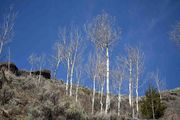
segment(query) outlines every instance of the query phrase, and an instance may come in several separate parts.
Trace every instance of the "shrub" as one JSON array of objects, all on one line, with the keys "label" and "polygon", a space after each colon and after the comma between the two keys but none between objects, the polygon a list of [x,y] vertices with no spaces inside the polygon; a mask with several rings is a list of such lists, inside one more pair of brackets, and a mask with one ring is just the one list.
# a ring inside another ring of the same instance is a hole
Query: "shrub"
[{"label": "shrub", "polygon": [[145,98],[143,98],[143,100],[141,102],[140,110],[142,114],[142,116],[148,119],[154,118],[157,119],[164,115],[164,111],[166,108],[164,104],[164,103],[161,102],[159,93],[158,93],[157,89],[152,86],[149,86],[149,87],[146,92],[145,94]]},{"label": "shrub", "polygon": [[36,120],[34,119],[39,120],[39,119],[46,120],[51,120],[52,118],[52,112],[50,108],[44,105],[39,105],[37,106],[30,106],[28,112],[28,119],[31,120]]},{"label": "shrub", "polygon": [[104,114],[106,113],[98,113],[92,116],[91,116],[89,120],[123,120],[123,118],[118,116],[116,115],[118,114],[111,112],[113,113]]},{"label": "shrub", "polygon": [[87,119],[87,115],[79,102],[80,101],[76,102],[75,101],[73,97],[63,97],[61,101],[61,102],[60,106],[55,110],[58,111],[62,114],[64,114],[67,120],[85,120]]},{"label": "shrub", "polygon": [[91,91],[89,89],[80,87],[79,90],[79,91],[85,93],[83,94],[90,95],[91,93]]},{"label": "shrub", "polygon": [[83,111],[80,110],[75,108],[72,108],[66,111],[66,119],[71,120],[71,119],[76,120],[85,120],[85,117]]},{"label": "shrub", "polygon": [[67,120],[71,119],[76,120],[86,120],[87,115],[86,114],[82,107],[81,106],[79,102],[74,102],[71,101],[71,103],[66,102],[68,103],[65,104],[65,108],[67,108],[66,111],[66,118]]},{"label": "shrub", "polygon": [[14,95],[15,95],[13,90],[10,90],[12,89],[8,86],[4,86],[0,91],[0,104],[2,105],[7,104],[12,98],[13,100]]}]

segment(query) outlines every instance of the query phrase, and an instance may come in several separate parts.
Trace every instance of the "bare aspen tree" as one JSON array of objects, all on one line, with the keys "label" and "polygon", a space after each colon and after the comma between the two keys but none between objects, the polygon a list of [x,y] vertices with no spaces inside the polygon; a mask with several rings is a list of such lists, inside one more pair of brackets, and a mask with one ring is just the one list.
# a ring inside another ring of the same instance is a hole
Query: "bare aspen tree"
[{"label": "bare aspen tree", "polygon": [[118,60],[118,62],[116,66],[117,66],[116,70],[113,71],[113,76],[115,87],[119,88],[118,89],[118,107],[117,105],[118,109],[117,107],[118,116],[120,116],[121,102],[121,93],[122,83],[125,76],[125,65],[124,67],[123,62],[122,64],[120,60]]},{"label": "bare aspen tree", "polygon": [[63,62],[67,67],[66,80],[66,95],[68,95],[69,82],[70,68],[70,53],[71,53],[68,43],[69,40],[68,35],[68,31],[66,27],[62,28],[64,29],[59,29],[58,35],[59,41],[62,45],[63,47],[62,55],[64,59]]},{"label": "bare aspen tree", "polygon": [[[74,71],[77,57],[79,53],[80,49],[80,43],[82,39],[82,35],[80,29],[78,27],[72,26],[71,25],[69,32],[66,27],[62,30],[60,30],[58,35],[63,44],[63,56],[66,62],[67,66],[67,72],[66,89],[66,93],[68,96],[68,89],[69,91],[69,96],[72,96],[72,87]],[[70,89],[69,86],[69,82],[70,84]]]},{"label": "bare aspen tree", "polygon": [[[67,57],[66,61],[67,61],[67,75],[66,75],[66,95],[68,95],[69,92],[68,92],[68,87],[69,87],[69,74],[70,74],[70,60],[69,60],[69,57]],[[69,56],[69,55],[68,55]]]},{"label": "bare aspen tree", "polygon": [[100,110],[101,114],[103,111],[103,97],[104,93],[103,95],[104,91],[104,87],[106,76],[105,72],[106,74],[106,62],[102,55],[99,54],[97,57],[97,61],[96,66],[97,66],[97,70],[98,76],[97,74],[97,79],[99,82],[101,87],[101,91],[100,94],[101,92],[100,97],[100,107],[101,105]]},{"label": "bare aspen tree", "polygon": [[170,32],[170,38],[179,48],[180,46],[180,22],[179,22],[174,26],[173,30]]},{"label": "bare aspen tree", "polygon": [[98,48],[102,48],[100,49],[105,50],[106,62],[106,88],[107,92],[106,97],[106,106],[105,113],[107,113],[109,109],[110,105],[109,88],[109,55],[109,49],[116,40],[118,40],[121,33],[121,31],[116,27],[114,23],[115,19],[115,18],[111,16],[104,12],[103,13],[99,15],[95,18],[94,17],[93,21],[86,25],[86,31],[90,39],[95,45]]},{"label": "bare aspen tree", "polygon": [[14,32],[14,27],[16,15],[17,14],[14,10],[13,7],[10,7],[8,12],[4,17],[3,22],[0,26],[0,54],[2,53],[4,45],[5,45],[12,40]]},{"label": "bare aspen tree", "polygon": [[68,32],[66,27],[64,28],[59,30],[58,36],[60,41],[62,42],[64,49],[63,47],[63,51],[64,61],[65,59],[64,65],[65,63],[67,67],[66,80],[66,95],[68,95],[69,81],[70,67],[70,54],[71,52],[68,45],[68,36],[67,32]]},{"label": "bare aspen tree", "polygon": [[143,54],[138,47],[132,48],[134,47],[127,47],[128,56],[126,60],[125,61],[127,62],[125,62],[128,68],[129,72],[129,104],[132,110],[132,117],[135,118],[134,102],[133,97],[134,99],[133,95],[134,91],[134,85],[135,85],[136,101],[135,99],[136,103],[136,108],[137,116],[135,117],[138,117],[139,107],[139,83],[140,75],[142,74],[143,66]]},{"label": "bare aspen tree", "polygon": [[79,29],[76,27],[77,28],[73,28],[71,33],[70,34],[70,42],[71,46],[70,44],[71,51],[70,68],[71,68],[70,71],[70,94],[68,95],[72,96],[72,84],[73,82],[74,68],[77,61],[77,57],[80,51],[80,43],[82,39],[82,35]]},{"label": "bare aspen tree", "polygon": [[144,60],[143,62],[144,56],[142,52],[141,52],[139,48],[135,47],[137,48],[132,49],[134,50],[133,54],[134,52],[133,57],[135,68],[135,77],[136,81],[135,79],[136,83],[135,87],[136,97],[136,108],[137,116],[138,118],[139,108],[139,80],[143,70],[143,66]]},{"label": "bare aspen tree", "polygon": [[63,54],[64,50],[63,51],[64,47],[62,43],[58,42],[56,42],[53,47],[55,52],[53,56],[51,57],[55,60],[53,60],[54,71],[53,75],[55,79],[56,77],[57,71],[59,67],[59,66],[63,60],[64,58],[64,52]]},{"label": "bare aspen tree", "polygon": [[41,78],[42,68],[44,67],[45,63],[45,55],[44,54],[42,55],[37,56],[36,60],[37,58],[37,64],[39,67],[39,78],[38,79],[40,84]]},{"label": "bare aspen tree", "polygon": [[122,61],[126,68],[128,73],[129,85],[128,84],[129,90],[129,104],[132,111],[132,116],[134,119],[134,112],[133,97],[133,87],[134,89],[133,84],[133,75],[134,77],[133,73],[134,69],[133,71],[134,59],[134,48],[130,47],[126,47],[127,55],[127,57],[121,57],[121,61]]},{"label": "bare aspen tree", "polygon": [[130,47],[126,48],[127,50],[128,56],[124,61],[128,69],[129,73],[129,104],[131,108],[132,106],[132,101],[133,87],[133,72],[132,74],[133,70],[133,49]]},{"label": "bare aspen tree", "polygon": [[28,61],[31,66],[30,71],[30,77],[32,75],[32,71],[34,68],[34,66],[37,61],[37,56],[33,53],[28,57]]},{"label": "bare aspen tree", "polygon": [[101,79],[100,82],[101,89],[100,92],[100,113],[104,112],[103,111],[103,97],[104,93],[103,95],[104,89],[105,80]]},{"label": "bare aspen tree", "polygon": [[83,75],[82,71],[83,73],[82,69],[83,70],[81,66],[79,65],[76,69],[76,81],[77,79],[76,87],[75,98],[77,99],[75,99],[77,103],[78,97],[79,87],[80,81],[82,78],[82,73]]},{"label": "bare aspen tree", "polygon": [[165,85],[165,82],[164,84],[160,77],[158,69],[155,73],[152,73],[151,77],[154,81],[155,79],[155,82],[157,86],[160,97],[161,103],[162,101],[162,97],[161,92],[163,89]]},{"label": "bare aspen tree", "polygon": [[91,108],[92,106],[91,113],[94,114],[94,102],[95,98],[96,86],[97,73],[96,58],[97,57],[96,54],[92,55],[94,54],[90,54],[88,59],[87,68],[86,70],[88,71],[86,71],[89,77],[93,82],[93,88],[92,101],[92,105]]},{"label": "bare aspen tree", "polygon": [[76,91],[75,93],[76,103],[78,99],[79,86],[84,74],[83,65],[83,60],[82,56],[83,52],[82,53],[83,50],[80,51],[82,52],[79,52],[78,56],[77,54],[77,59],[75,72],[76,74],[75,73],[76,77]]}]

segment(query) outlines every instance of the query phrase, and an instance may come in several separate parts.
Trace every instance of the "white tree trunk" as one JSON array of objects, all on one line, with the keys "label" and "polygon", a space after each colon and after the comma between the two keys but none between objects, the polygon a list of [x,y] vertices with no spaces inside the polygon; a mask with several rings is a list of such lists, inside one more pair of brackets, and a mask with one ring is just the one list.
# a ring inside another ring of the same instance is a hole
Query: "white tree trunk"
[{"label": "white tree trunk", "polygon": [[71,67],[70,74],[70,96],[72,96],[72,84],[74,71],[74,62],[73,62]]},{"label": "white tree trunk", "polygon": [[70,69],[69,57],[67,60],[67,70],[66,83],[66,95],[68,95],[69,82],[69,67]]},{"label": "white tree trunk", "polygon": [[132,61],[130,61],[129,70],[129,76],[130,74],[129,79],[129,104],[131,108],[132,106]]},{"label": "white tree trunk", "polygon": [[0,45],[0,55],[2,52],[3,46],[3,42],[1,42]]},{"label": "white tree trunk", "polygon": [[96,89],[95,86],[96,88],[95,83],[96,85],[95,81],[96,77],[94,75],[93,82],[93,90],[92,103],[92,114],[94,114],[94,105],[95,93]]},{"label": "white tree trunk", "polygon": [[118,116],[120,116],[120,112],[121,104],[121,88],[123,77],[121,76],[120,78],[119,87],[118,100]]},{"label": "white tree trunk", "polygon": [[75,49],[75,52],[72,60],[71,61],[71,65],[70,78],[70,96],[72,96],[72,82],[73,80],[74,68],[76,60],[78,47],[78,42]]},{"label": "white tree trunk", "polygon": [[103,111],[103,96],[104,84],[101,84],[101,94],[100,103],[101,107],[100,110],[102,114]]},{"label": "white tree trunk", "polygon": [[161,89],[160,91],[159,81],[160,83],[159,78],[159,76],[157,75],[155,79],[156,79],[156,82],[158,90],[160,97],[160,102],[162,102]]},{"label": "white tree trunk", "polygon": [[78,99],[78,95],[79,85],[80,80],[78,79],[76,87],[76,103]]},{"label": "white tree trunk", "polygon": [[56,78],[57,71],[60,63],[60,60],[58,60],[58,61],[55,68],[54,73],[54,78]]},{"label": "white tree trunk", "polygon": [[107,71],[106,75],[107,79],[106,77],[106,91],[107,89],[106,98],[106,104],[105,113],[106,115],[109,109],[110,105],[109,91],[109,50],[107,45],[106,50],[106,64],[107,68],[105,69],[107,69],[106,73]]},{"label": "white tree trunk", "polygon": [[132,96],[132,108],[131,106],[132,110],[132,118],[134,119],[135,118],[135,114],[134,105],[134,98]]},{"label": "white tree trunk", "polygon": [[119,85],[119,89],[118,100],[118,116],[120,116],[120,112],[121,102],[121,87]]},{"label": "white tree trunk", "polygon": [[138,93],[139,83],[139,61],[137,59],[136,68],[136,108],[137,116],[138,118],[139,108],[139,97]]},{"label": "white tree trunk", "polygon": [[30,75],[29,73],[30,77],[32,75],[33,65],[33,63],[30,70]]},{"label": "white tree trunk", "polygon": [[154,104],[152,94],[152,88],[151,91],[151,98],[152,96],[151,100],[152,110],[153,115],[153,119],[155,119],[155,115],[154,108]]}]

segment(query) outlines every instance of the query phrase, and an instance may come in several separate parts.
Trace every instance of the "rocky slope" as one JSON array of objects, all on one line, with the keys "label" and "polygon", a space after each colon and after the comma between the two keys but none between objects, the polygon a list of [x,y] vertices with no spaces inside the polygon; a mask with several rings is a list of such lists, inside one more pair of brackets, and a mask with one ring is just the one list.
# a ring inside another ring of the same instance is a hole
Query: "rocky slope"
[{"label": "rocky slope", "polygon": [[[50,79],[50,72],[46,70],[45,71],[41,71],[42,75],[41,80],[38,80],[39,72],[31,72],[33,73],[30,77],[29,72],[20,70],[13,64],[11,64],[10,71],[6,70],[8,69],[7,63],[1,63],[0,66],[0,120],[110,120],[114,120],[129,119],[130,114],[130,110],[128,104],[128,100],[126,96],[123,96],[121,112],[122,117],[117,117],[116,113],[117,107],[117,96],[111,95],[111,106],[110,113],[107,115],[99,114],[100,105],[99,101],[100,101],[98,92],[96,95],[95,104],[95,109],[96,115],[91,115],[91,99],[92,91],[86,88],[80,87],[78,102],[75,102],[74,96],[70,97],[65,95],[65,86],[63,83],[63,81]],[[174,89],[176,90],[167,91],[162,93],[163,100],[167,106],[165,113],[165,115],[160,119],[165,120],[180,120],[180,89]]]}]

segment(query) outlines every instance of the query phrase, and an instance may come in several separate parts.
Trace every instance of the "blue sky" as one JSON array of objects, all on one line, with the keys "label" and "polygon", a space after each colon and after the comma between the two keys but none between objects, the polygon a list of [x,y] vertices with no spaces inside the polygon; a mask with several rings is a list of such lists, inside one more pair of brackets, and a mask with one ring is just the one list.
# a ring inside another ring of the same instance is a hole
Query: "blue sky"
[{"label": "blue sky", "polygon": [[[68,25],[72,22],[79,26],[81,26],[88,21],[91,21],[96,15],[100,13],[104,10],[111,15],[116,17],[116,24],[122,28],[122,35],[120,40],[117,45],[115,45],[111,54],[111,59],[114,59],[115,56],[124,52],[124,46],[128,44],[134,46],[140,45],[145,55],[145,72],[147,73],[155,70],[159,68],[161,76],[165,79],[168,89],[180,87],[180,49],[175,46],[173,42],[169,40],[168,32],[172,30],[172,26],[177,23],[180,19],[180,0],[0,0],[0,22],[4,13],[7,9],[9,5],[13,4],[15,9],[18,10],[18,16],[16,20],[15,29],[15,35],[13,41],[9,45],[11,49],[12,59],[13,62],[16,63],[19,68],[27,69],[31,68],[27,61],[27,58],[32,52],[41,54],[44,53],[48,55],[52,55],[52,46],[57,39],[57,32],[59,26],[64,26]],[[64,74],[59,73],[58,76],[60,78],[65,78]],[[62,69],[62,73],[64,72]]]}]

